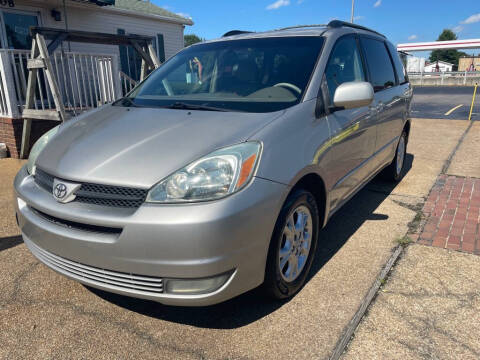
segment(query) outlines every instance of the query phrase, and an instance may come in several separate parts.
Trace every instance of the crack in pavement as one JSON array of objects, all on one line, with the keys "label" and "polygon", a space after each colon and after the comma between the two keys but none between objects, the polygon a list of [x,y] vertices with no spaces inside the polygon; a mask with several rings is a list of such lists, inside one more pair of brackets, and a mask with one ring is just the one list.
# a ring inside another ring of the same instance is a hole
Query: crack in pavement
[{"label": "crack in pavement", "polygon": [[27,268],[18,275],[17,276],[13,281],[13,289],[12,293],[4,304],[7,305],[14,301],[17,301],[17,296],[19,292],[22,285],[22,283],[26,278],[40,263],[37,260],[36,262],[30,263]]}]

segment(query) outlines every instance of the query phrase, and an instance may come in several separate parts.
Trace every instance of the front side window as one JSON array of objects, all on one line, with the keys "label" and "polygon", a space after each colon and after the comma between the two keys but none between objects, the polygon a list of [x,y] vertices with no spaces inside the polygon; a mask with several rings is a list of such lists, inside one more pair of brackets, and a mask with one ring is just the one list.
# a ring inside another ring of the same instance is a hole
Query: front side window
[{"label": "front side window", "polygon": [[184,50],[168,61],[152,74],[130,94],[128,104],[151,107],[173,107],[177,104],[208,107],[230,111],[267,112],[280,110],[299,103],[306,89],[323,44],[323,37],[277,37],[272,38],[221,41],[194,45]]},{"label": "front side window", "polygon": [[370,75],[371,84],[376,92],[394,86],[396,81],[393,67],[384,42],[378,40],[367,38],[362,38],[361,42],[364,49]]},{"label": "front side window", "polygon": [[356,39],[352,36],[346,36],[337,41],[329,59],[326,69],[325,74],[326,79],[330,96],[330,100],[333,104],[333,99],[335,91],[339,85],[345,82],[365,81],[365,76],[362,62]]}]

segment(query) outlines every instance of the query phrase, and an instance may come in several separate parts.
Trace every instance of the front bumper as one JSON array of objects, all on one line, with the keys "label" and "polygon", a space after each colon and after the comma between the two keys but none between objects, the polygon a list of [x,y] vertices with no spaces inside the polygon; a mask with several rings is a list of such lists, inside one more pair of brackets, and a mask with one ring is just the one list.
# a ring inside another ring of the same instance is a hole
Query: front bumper
[{"label": "front bumper", "polygon": [[[269,243],[276,219],[288,190],[287,186],[255,177],[250,185],[238,193],[217,201],[191,204],[172,204],[166,205],[144,204],[135,210],[105,207],[73,202],[66,204],[57,203],[51,194],[36,185],[23,167],[15,179],[16,208],[19,225],[26,244],[38,259],[56,271],[90,286],[125,295],[153,300],[166,304],[194,306],[211,305],[236,296],[257,286],[263,282],[265,266]],[[200,279],[225,274],[229,275],[225,283],[213,292],[193,295],[168,294],[164,288],[164,279]],[[50,220],[59,219],[69,224],[83,224],[92,227],[88,229],[69,226]],[[101,231],[105,228],[119,229],[118,232]]]}]

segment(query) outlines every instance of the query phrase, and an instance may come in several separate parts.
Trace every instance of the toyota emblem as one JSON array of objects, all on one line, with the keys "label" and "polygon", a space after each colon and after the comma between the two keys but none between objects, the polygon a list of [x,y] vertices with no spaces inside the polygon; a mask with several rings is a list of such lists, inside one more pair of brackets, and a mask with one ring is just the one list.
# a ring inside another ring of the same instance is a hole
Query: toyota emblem
[{"label": "toyota emblem", "polygon": [[60,180],[55,178],[52,188],[52,194],[57,201],[61,203],[67,203],[73,201],[76,197],[75,193],[82,185],[78,183],[67,182],[69,181]]},{"label": "toyota emblem", "polygon": [[59,183],[55,186],[54,191],[54,196],[58,199],[62,199],[66,196],[67,192],[67,188],[65,184],[61,183]]}]

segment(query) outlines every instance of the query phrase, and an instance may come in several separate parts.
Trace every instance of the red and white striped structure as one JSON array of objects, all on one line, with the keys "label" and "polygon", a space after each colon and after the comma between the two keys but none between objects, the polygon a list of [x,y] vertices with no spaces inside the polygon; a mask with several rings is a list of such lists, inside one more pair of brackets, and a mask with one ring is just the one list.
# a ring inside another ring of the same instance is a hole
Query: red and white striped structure
[{"label": "red and white striped structure", "polygon": [[397,50],[405,52],[424,51],[428,51],[440,49],[480,49],[480,39],[467,39],[465,40],[458,40],[438,41],[428,42],[406,43],[397,45]]}]

